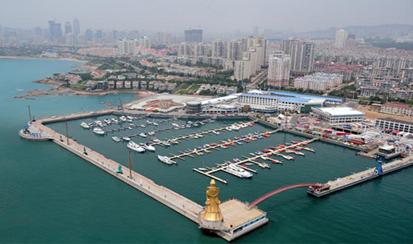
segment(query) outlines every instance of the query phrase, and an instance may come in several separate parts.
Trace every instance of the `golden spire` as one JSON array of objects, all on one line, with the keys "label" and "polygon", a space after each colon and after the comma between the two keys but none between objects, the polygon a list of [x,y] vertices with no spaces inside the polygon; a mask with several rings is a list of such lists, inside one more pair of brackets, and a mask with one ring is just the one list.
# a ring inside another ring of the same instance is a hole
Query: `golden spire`
[{"label": "golden spire", "polygon": [[210,180],[210,184],[207,189],[206,194],[206,199],[205,206],[204,210],[202,214],[202,219],[205,221],[217,222],[221,222],[223,221],[223,217],[220,210],[219,206],[221,202],[220,203],[219,196],[219,188],[217,187],[214,179]]}]

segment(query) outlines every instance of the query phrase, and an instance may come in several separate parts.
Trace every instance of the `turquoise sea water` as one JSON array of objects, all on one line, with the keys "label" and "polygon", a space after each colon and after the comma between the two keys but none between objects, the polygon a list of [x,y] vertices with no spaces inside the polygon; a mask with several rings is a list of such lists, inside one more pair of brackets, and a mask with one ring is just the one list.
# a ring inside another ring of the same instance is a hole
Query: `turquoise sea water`
[{"label": "turquoise sea water", "polygon": [[[118,103],[118,96],[91,97],[71,96],[46,96],[28,100],[12,98],[30,89],[47,87],[30,82],[56,72],[69,71],[76,62],[41,60],[0,60],[0,236],[0,242],[74,243],[85,242],[95,243],[108,242],[120,243],[155,242],[191,243],[224,242],[220,239],[203,235],[192,222],[143,194],[129,187],[86,162],[50,142],[35,143],[22,140],[16,135],[27,119],[27,107],[29,103],[36,117],[104,108],[104,102]],[[267,212],[271,223],[236,241],[242,243],[323,243],[340,242],[413,243],[413,169],[407,169],[385,177],[321,199],[312,198],[306,195],[304,189],[298,189],[283,193],[261,204],[260,208]],[[357,156],[350,150],[318,142],[310,145],[318,152],[290,162],[286,162],[283,166],[275,165],[269,170],[262,170],[250,180],[240,180],[222,173],[217,176],[228,179],[229,185],[220,185],[222,200],[235,197],[244,201],[250,201],[275,188],[288,184],[312,181],[324,181],[372,166],[374,162]],[[203,167],[244,155],[264,148],[293,140],[297,137],[280,133],[268,139],[209,154],[205,156],[179,161],[178,167],[168,167],[158,162],[153,154],[134,155],[134,168],[143,174],[199,203],[203,203],[205,189],[209,179],[191,171],[195,167]],[[127,159],[125,144],[114,144],[108,136],[101,138],[79,127],[80,121],[71,121],[69,125],[70,136],[120,162],[125,163]],[[218,141],[227,137],[267,129],[259,126],[242,131],[206,137],[195,141],[189,141],[167,149],[159,148],[157,154],[172,153],[206,143]],[[158,137],[166,138],[194,131],[190,129],[182,131],[170,131],[162,133]],[[229,122],[219,122],[206,125],[203,129],[222,126]],[[120,95],[124,101],[133,99],[133,95]],[[62,130],[63,124],[53,124],[54,129]]]}]

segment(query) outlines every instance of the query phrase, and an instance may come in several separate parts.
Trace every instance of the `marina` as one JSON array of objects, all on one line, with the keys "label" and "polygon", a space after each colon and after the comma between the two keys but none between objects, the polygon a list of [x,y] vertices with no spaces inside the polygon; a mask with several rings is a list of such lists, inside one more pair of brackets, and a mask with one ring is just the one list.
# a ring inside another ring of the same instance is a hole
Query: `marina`
[{"label": "marina", "polygon": [[[73,114],[73,115],[41,119],[29,123],[29,128],[25,131],[19,132],[24,139],[24,134],[29,134],[33,131],[39,131],[38,140],[50,140],[67,150],[82,158],[116,178],[124,182],[130,186],[142,192],[186,217],[199,225],[200,227],[205,228],[205,224],[202,222],[200,217],[203,210],[202,206],[179,194],[163,186],[157,184],[152,180],[144,176],[133,170],[130,155],[128,167],[108,158],[96,151],[79,143],[68,136],[66,123],[66,135],[63,135],[45,125],[55,121],[63,121],[81,118],[89,114]],[[214,230],[215,234],[228,241],[235,239],[267,223],[268,219],[265,213],[257,208],[251,209],[244,203],[235,199],[231,199],[220,204],[222,213],[225,220],[220,224],[220,228]],[[142,146],[130,140],[127,146],[130,149],[137,152],[142,152],[151,146],[146,144]],[[232,168],[236,171],[240,169]]]}]

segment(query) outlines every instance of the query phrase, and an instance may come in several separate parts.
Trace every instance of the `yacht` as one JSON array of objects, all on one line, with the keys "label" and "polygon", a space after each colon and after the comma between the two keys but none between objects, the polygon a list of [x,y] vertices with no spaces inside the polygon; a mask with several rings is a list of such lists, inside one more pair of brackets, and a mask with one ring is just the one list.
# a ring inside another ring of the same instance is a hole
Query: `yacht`
[{"label": "yacht", "polygon": [[90,129],[89,123],[88,125],[86,122],[83,122],[79,125],[83,128],[86,129]]},{"label": "yacht", "polygon": [[162,144],[163,145],[169,147],[167,146],[171,146],[171,144],[167,141],[163,141]]},{"label": "yacht", "polygon": [[170,124],[175,127],[179,127],[179,124],[175,123]]},{"label": "yacht", "polygon": [[232,174],[240,178],[251,178],[253,176],[252,173],[249,172],[241,168],[234,164],[229,164],[228,167],[224,168],[223,170],[228,173]]},{"label": "yacht", "polygon": [[143,124],[140,125],[141,128],[145,128],[146,126]]},{"label": "yacht", "polygon": [[130,141],[129,143],[128,141],[127,147],[130,149],[140,153],[144,153],[145,151],[145,149],[139,145],[132,141]]},{"label": "yacht", "polygon": [[106,132],[102,129],[98,127],[97,127],[93,129],[93,132],[96,134],[100,135],[104,135],[105,133]]},{"label": "yacht", "polygon": [[170,157],[158,155],[157,158],[158,156],[158,160],[164,163],[170,165],[175,164],[177,163],[169,158]]},{"label": "yacht", "polygon": [[158,126],[159,124],[155,122],[151,123],[155,126]]},{"label": "yacht", "polygon": [[113,135],[112,140],[116,142],[120,142],[121,140],[119,137],[115,136],[114,137]]},{"label": "yacht", "polygon": [[142,145],[143,148],[148,151],[155,152],[156,148],[155,150],[155,147],[149,144],[146,144],[146,143]]},{"label": "yacht", "polygon": [[118,118],[123,122],[126,122],[127,120],[128,119],[124,116],[122,116]]},{"label": "yacht", "polygon": [[141,133],[138,135],[144,138],[148,137],[147,136],[146,134],[142,132],[143,133]]},{"label": "yacht", "polygon": [[148,135],[152,135],[151,136],[155,135],[155,132],[154,131],[150,131],[149,133],[148,131]]},{"label": "yacht", "polygon": [[122,140],[129,142],[131,139],[132,138],[126,137],[122,137]]}]

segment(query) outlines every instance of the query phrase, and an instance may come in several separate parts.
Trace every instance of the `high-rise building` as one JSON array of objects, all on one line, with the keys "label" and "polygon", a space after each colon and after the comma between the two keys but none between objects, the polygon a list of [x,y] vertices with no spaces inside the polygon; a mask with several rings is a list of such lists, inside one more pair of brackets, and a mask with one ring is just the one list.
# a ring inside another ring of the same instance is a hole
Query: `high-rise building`
[{"label": "high-rise building", "polygon": [[94,33],[94,38],[97,43],[101,43],[103,40],[104,34],[103,36],[103,31],[101,30],[96,30],[95,35]]},{"label": "high-rise building", "polygon": [[49,36],[52,41],[56,41],[60,38],[62,37],[62,31],[61,24],[54,21],[49,21]]},{"label": "high-rise building", "polygon": [[344,29],[340,29],[336,31],[335,42],[334,46],[337,48],[343,48],[345,47],[348,36],[348,34]]},{"label": "high-rise building", "polygon": [[203,40],[203,30],[199,29],[189,29],[184,31],[185,38],[185,42],[202,42]]},{"label": "high-rise building", "polygon": [[222,58],[226,57],[227,53],[226,47],[226,43],[224,41],[220,40],[217,40],[212,43],[212,57],[222,57]]},{"label": "high-rise building", "polygon": [[72,33],[72,26],[70,22],[65,22],[65,34],[69,34]]},{"label": "high-rise building", "polygon": [[283,40],[282,49],[284,53],[290,55],[291,59],[291,71],[297,73],[308,73],[313,70],[314,60],[314,43],[306,42],[299,40],[291,39],[293,40]]},{"label": "high-rise building", "polygon": [[226,58],[230,60],[239,60],[242,58],[242,54],[243,50],[242,49],[242,45],[240,41],[229,41],[231,42],[227,42],[227,46],[226,50],[227,50]]},{"label": "high-rise building", "polygon": [[136,53],[136,49],[138,42],[138,40],[132,40],[124,39],[119,41],[117,46],[119,55],[125,56],[129,55],[133,55]]},{"label": "high-rise building", "polygon": [[273,87],[277,87],[288,86],[290,74],[291,60],[290,56],[285,54],[281,51],[279,51],[269,56],[268,67],[268,83],[267,81],[268,86]]},{"label": "high-rise building", "polygon": [[94,34],[93,30],[89,29],[88,28],[85,32],[85,41],[88,42],[93,42],[94,38]]},{"label": "high-rise building", "polygon": [[78,19],[74,19],[73,22],[73,33],[76,37],[77,36],[80,34],[80,23]]}]

